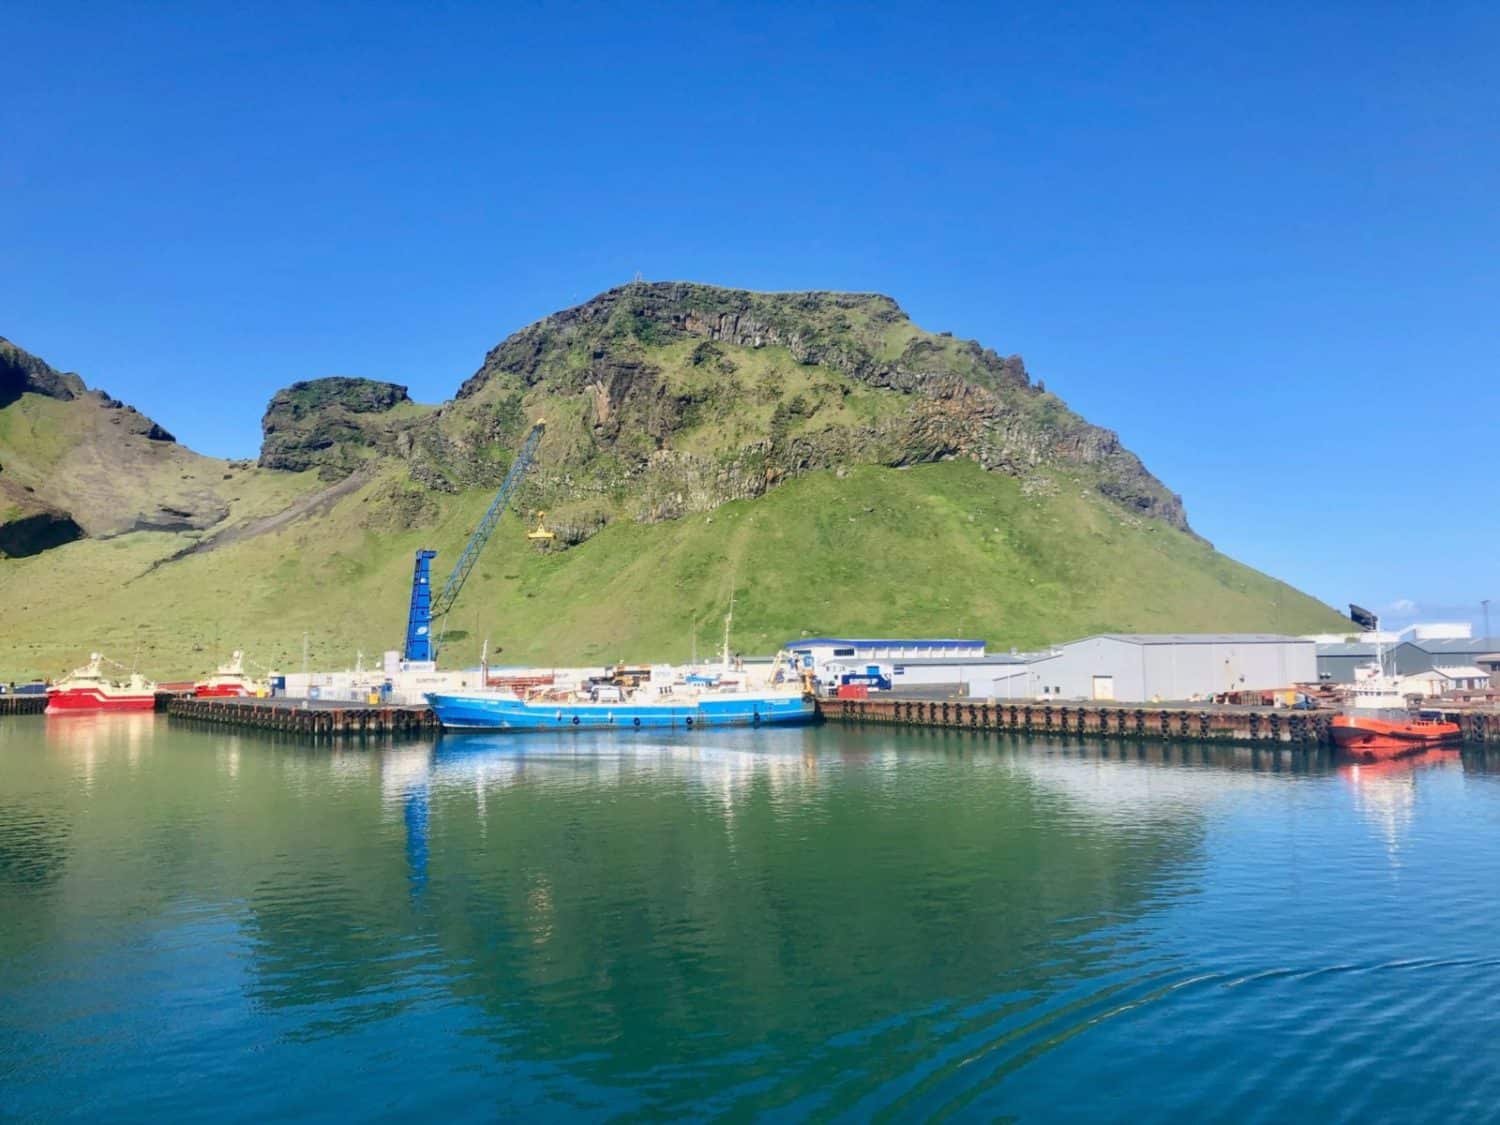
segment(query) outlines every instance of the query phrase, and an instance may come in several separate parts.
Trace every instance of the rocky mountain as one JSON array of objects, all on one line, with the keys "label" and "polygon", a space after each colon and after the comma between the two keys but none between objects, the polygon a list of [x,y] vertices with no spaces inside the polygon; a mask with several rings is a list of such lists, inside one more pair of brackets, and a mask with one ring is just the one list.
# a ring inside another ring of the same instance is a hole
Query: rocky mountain
[{"label": "rocky mountain", "polygon": [[361,378],[331,377],[296,383],[274,395],[262,420],[263,441],[258,464],[263,468],[296,471],[317,468],[325,478],[339,478],[363,466],[372,456],[409,454],[411,443],[398,440],[425,411],[412,402],[405,386]]},{"label": "rocky mountain", "polygon": [[0,554],[17,557],[45,551],[86,536],[106,538],[137,530],[181,531],[207,528],[223,520],[229,511],[220,487],[234,471],[223,462],[203,457],[182,446],[162,426],[101,390],[91,390],[77,373],[62,373],[9,341],[0,338]]},{"label": "rocky mountain", "polygon": [[897,467],[960,458],[1024,481],[1053,468],[1069,471],[1132,514],[1188,530],[1180,499],[1149,473],[1113,432],[1088,424],[1030,378],[1020,356],[1002,357],[977,343],[924,332],[887,296],[822,292],[763,294],[684,283],[638,283],[613,290],[523,329],[494,348],[452,401],[428,417],[373,425],[368,419],[405,402],[405,388],[354,380],[323,380],[279,393],[266,417],[261,465],[348,473],[374,449],[406,460],[413,480],[430,489],[452,491],[497,484],[529,419],[545,415],[551,428],[542,472],[528,480],[525,503],[554,512],[578,541],[619,517],[651,522],[710,510],[729,500],[756,498],[778,483],[808,472],[869,464]]},{"label": "rocky mountain", "polygon": [[633,283],[518,330],[490,351],[447,404],[418,405],[399,383],[341,376],[293,383],[270,400],[258,463],[220,461],[193,453],[144,416],[9,343],[0,343],[0,555],[0,596],[11,607],[11,674],[55,670],[92,646],[158,653],[161,674],[194,671],[230,642],[274,661],[299,650],[303,631],[343,659],[399,645],[413,550],[424,545],[454,560],[533,420],[545,417],[548,434],[512,508],[524,520],[541,511],[559,536],[551,553],[538,553],[508,515],[467,586],[449,637],[489,636],[517,661],[682,657],[700,640],[709,648],[731,595],[742,646],[763,652],[804,631],[968,633],[1022,648],[1093,631],[1168,629],[1334,630],[1342,619],[1326,606],[1220,555],[1191,532],[1181,502],[1111,432],[1084,421],[1029,374],[1021,358],[918,328],[887,296],[822,292],[765,294],[684,283]]}]

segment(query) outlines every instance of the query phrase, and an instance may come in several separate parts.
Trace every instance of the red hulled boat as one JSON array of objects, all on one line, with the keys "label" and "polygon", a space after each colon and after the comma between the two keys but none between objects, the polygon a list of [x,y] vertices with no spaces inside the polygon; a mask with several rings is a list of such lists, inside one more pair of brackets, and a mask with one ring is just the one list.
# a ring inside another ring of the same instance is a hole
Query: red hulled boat
[{"label": "red hulled boat", "polygon": [[126,682],[117,682],[107,679],[102,672],[103,656],[93,652],[89,663],[48,687],[46,714],[109,711],[149,711],[155,708],[157,685],[137,673],[132,673]]},{"label": "red hulled boat", "polygon": [[1335,716],[1330,722],[1330,734],[1339,749],[1368,758],[1387,759],[1459,742],[1463,736],[1459,725],[1438,717],[1362,714],[1355,712]]},{"label": "red hulled boat", "polygon": [[269,686],[265,680],[254,680],[244,669],[243,651],[235,650],[230,662],[220,666],[212,676],[195,684],[192,693],[196,698],[251,697],[263,697],[269,695]]}]

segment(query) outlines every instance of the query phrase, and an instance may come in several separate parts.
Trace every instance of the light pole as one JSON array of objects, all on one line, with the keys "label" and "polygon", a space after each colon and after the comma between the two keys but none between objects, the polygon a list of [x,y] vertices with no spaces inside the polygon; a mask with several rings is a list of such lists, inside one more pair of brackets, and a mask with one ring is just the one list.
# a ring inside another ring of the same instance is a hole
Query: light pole
[{"label": "light pole", "polygon": [[1481,599],[1481,604],[1483,612],[1484,638],[1487,642],[1491,635],[1490,624],[1490,617],[1489,613],[1490,599]]}]

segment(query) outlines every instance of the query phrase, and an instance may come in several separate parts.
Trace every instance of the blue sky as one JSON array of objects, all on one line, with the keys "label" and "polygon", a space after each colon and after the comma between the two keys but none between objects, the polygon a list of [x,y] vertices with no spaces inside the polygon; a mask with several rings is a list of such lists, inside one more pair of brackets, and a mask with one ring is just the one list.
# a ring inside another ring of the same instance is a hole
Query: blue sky
[{"label": "blue sky", "polygon": [[129,401],[205,453],[252,456],[266,399],[292,380],[347,373],[400,381],[429,402],[448,397],[495,343],[523,324],[640,274],[762,289],[836,288],[888,292],[921,324],[1024,355],[1032,372],[1089,419],[1112,428],[1184,499],[1195,527],[1224,550],[1336,604],[1417,605],[1403,616],[1476,616],[1478,599],[1500,594],[1496,491],[1500,267],[1500,9],[1486,4],[739,5],[735,4],[6,4],[7,91],[0,101],[0,334]]}]

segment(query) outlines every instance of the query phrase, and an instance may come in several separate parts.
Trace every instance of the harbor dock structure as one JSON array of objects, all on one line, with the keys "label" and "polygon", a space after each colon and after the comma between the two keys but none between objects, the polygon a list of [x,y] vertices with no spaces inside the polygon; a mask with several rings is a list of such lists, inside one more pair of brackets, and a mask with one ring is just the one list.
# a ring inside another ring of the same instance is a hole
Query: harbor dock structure
[{"label": "harbor dock structure", "polygon": [[39,693],[0,693],[0,715],[44,714],[47,703],[47,695]]},{"label": "harbor dock structure", "polygon": [[171,699],[166,708],[169,719],[312,736],[387,735],[420,735],[437,733],[439,725],[431,709],[425,706],[390,704],[367,704],[339,701],[310,701],[281,698],[203,698],[180,697]]},{"label": "harbor dock structure", "polygon": [[[820,699],[820,713],[829,721],[1033,735],[1053,735],[1255,744],[1278,743],[1310,749],[1332,746],[1329,722],[1336,712],[1328,709],[1304,711],[1282,708],[1137,705],[1107,706],[1096,703],[1044,703],[960,698],[940,699],[881,694],[863,699]],[[1500,711],[1470,708],[1444,711],[1444,717],[1460,725],[1466,744],[1500,745]]]}]

